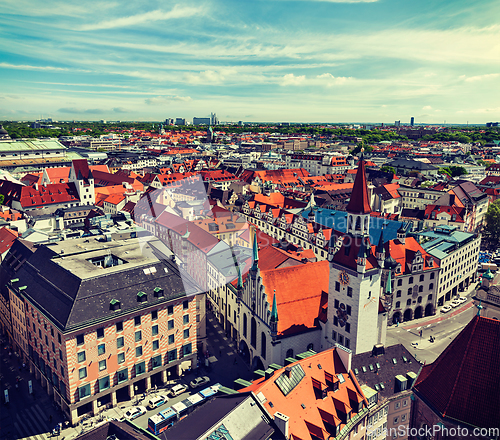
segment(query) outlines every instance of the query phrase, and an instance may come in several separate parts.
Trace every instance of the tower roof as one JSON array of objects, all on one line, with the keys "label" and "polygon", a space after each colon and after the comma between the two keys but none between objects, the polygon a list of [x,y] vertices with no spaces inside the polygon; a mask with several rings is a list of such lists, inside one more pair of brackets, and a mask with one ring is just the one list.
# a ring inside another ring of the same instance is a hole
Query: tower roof
[{"label": "tower roof", "polygon": [[257,235],[258,234],[254,233],[253,253],[253,264],[252,268],[255,269],[258,267],[258,248]]},{"label": "tower roof", "polygon": [[376,252],[380,253],[384,253],[385,251],[384,245],[383,228],[382,228],[378,244],[376,248]]},{"label": "tower roof", "polygon": [[271,316],[270,318],[271,322],[278,322],[277,301],[276,303],[276,293],[274,293],[273,300]]},{"label": "tower roof", "polygon": [[352,191],[350,200],[346,208],[346,212],[357,214],[367,214],[372,211],[370,205],[367,184],[365,168],[365,162],[362,157],[359,163]]},{"label": "tower roof", "polygon": [[481,428],[500,427],[500,321],[480,316],[475,316],[456,338],[452,341],[439,357],[431,364],[424,366],[413,388],[417,395],[440,416]]}]

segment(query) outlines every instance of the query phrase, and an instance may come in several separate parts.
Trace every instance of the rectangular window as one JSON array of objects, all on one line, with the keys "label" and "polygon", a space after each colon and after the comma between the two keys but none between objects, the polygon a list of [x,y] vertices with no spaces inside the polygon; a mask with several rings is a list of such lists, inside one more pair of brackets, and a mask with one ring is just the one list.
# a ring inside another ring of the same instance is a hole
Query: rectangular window
[{"label": "rectangular window", "polygon": [[125,353],[118,353],[117,360],[119,365],[120,364],[122,363],[125,362]]},{"label": "rectangular window", "polygon": [[142,331],[136,331],[135,334],[135,342],[138,342],[142,340]]},{"label": "rectangular window", "polygon": [[121,321],[116,323],[116,331],[118,332],[123,331],[123,322]]},{"label": "rectangular window", "polygon": [[84,343],[84,335],[82,334],[76,336],[76,340],[77,346],[85,344]]},{"label": "rectangular window", "polygon": [[59,349],[59,354],[60,360],[63,360],[63,357],[62,350]]},{"label": "rectangular window", "polygon": [[332,331],[332,338],[335,342],[337,338],[337,333],[336,331]]},{"label": "rectangular window", "polygon": [[168,306],[167,313],[168,311],[168,315],[172,315],[174,312],[174,307],[172,306]]},{"label": "rectangular window", "polygon": [[77,356],[78,362],[84,362],[86,360],[86,356],[85,351],[84,351],[77,353]]},{"label": "rectangular window", "polygon": [[96,331],[97,338],[99,339],[104,337],[104,328],[98,328]]},{"label": "rectangular window", "polygon": [[338,326],[338,320],[337,316],[334,316],[334,320],[333,324],[336,326]]},{"label": "rectangular window", "polygon": [[184,315],[183,318],[183,324],[188,324],[189,322],[189,315]]},{"label": "rectangular window", "polygon": [[169,320],[168,323],[168,329],[170,330],[174,328],[174,320]]},{"label": "rectangular window", "polygon": [[189,329],[185,329],[184,332],[183,336],[185,340],[186,339],[189,338]]},{"label": "rectangular window", "polygon": [[350,333],[350,323],[346,323],[345,325],[345,329],[347,333]]},{"label": "rectangular window", "polygon": [[81,380],[87,377],[87,368],[85,367],[79,369],[79,379]]},{"label": "rectangular window", "polygon": [[54,342],[50,343],[52,344],[52,350],[55,354],[55,346]]},{"label": "rectangular window", "polygon": [[183,310],[187,310],[189,307],[189,302],[190,301],[186,300],[184,301],[183,302]]},{"label": "rectangular window", "polygon": [[344,346],[349,349],[350,347],[350,340],[347,338],[345,338]]},{"label": "rectangular window", "polygon": [[135,326],[139,326],[141,323],[141,316],[137,316],[135,317],[134,318],[134,324]]},{"label": "rectangular window", "polygon": [[118,383],[120,383],[128,380],[128,369],[125,369],[118,372]]},{"label": "rectangular window", "polygon": [[98,355],[102,355],[105,354],[105,344],[102,344],[98,345]]},{"label": "rectangular window", "polygon": [[154,340],[152,344],[152,347],[153,351],[158,350],[159,348],[159,340]]},{"label": "rectangular window", "polygon": [[62,342],[61,340],[61,336],[59,333],[58,336],[58,341],[61,345]]},{"label": "rectangular window", "polygon": [[350,317],[351,313],[351,306],[349,305],[346,306],[346,311],[347,315],[349,315]]},{"label": "rectangular window", "polygon": [[192,350],[192,344],[190,343],[185,345],[184,345],[182,349],[183,351],[183,356],[185,356],[189,354],[191,354]]},{"label": "rectangular window", "polygon": [[154,325],[153,327],[152,325],[152,336],[154,336],[158,335],[159,329],[158,325]]},{"label": "rectangular window", "polygon": [[162,362],[162,358],[161,354],[152,358],[152,368],[154,369],[161,366]]},{"label": "rectangular window", "polygon": [[174,334],[172,334],[168,336],[168,343],[170,344],[174,344],[175,340]]},{"label": "rectangular window", "polygon": [[177,359],[177,350],[175,349],[168,351],[168,362],[169,362],[173,361]]},{"label": "rectangular window", "polygon": [[138,357],[142,356],[143,353],[142,346],[138,346],[140,347],[136,347],[136,357]]},{"label": "rectangular window", "polygon": [[90,383],[78,388],[79,396],[80,400],[90,396],[91,390]]},{"label": "rectangular window", "polygon": [[154,320],[158,319],[158,312],[159,311],[155,310],[151,312],[151,319]]},{"label": "rectangular window", "polygon": [[340,291],[340,284],[337,280],[335,283],[335,289],[336,291]]},{"label": "rectangular window", "polygon": [[353,290],[352,287],[348,287],[347,291],[347,295],[348,297],[352,297]]},{"label": "rectangular window", "polygon": [[117,347],[118,349],[123,347],[124,345],[124,337],[120,337],[116,339],[117,343]]},{"label": "rectangular window", "polygon": [[105,370],[106,368],[106,361],[105,359],[100,361],[99,362],[99,371]]},{"label": "rectangular window", "polygon": [[339,300],[337,299],[335,299],[334,304],[334,308],[338,309],[339,307]]},{"label": "rectangular window", "polygon": [[46,334],[45,337],[45,343],[48,347],[48,338]]}]

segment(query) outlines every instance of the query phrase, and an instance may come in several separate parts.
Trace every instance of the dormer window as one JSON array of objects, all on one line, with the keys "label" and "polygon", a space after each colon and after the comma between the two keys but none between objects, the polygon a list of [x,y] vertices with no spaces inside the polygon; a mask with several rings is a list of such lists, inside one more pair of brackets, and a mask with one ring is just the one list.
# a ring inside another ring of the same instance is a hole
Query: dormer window
[{"label": "dormer window", "polygon": [[154,296],[159,298],[164,297],[164,289],[159,287],[155,287],[154,290]]},{"label": "dormer window", "polygon": [[147,294],[145,292],[141,291],[140,290],[137,294],[137,301],[142,303],[147,301]]},{"label": "dormer window", "polygon": [[114,311],[122,309],[121,308],[121,304],[119,300],[113,299],[110,302],[110,310]]}]

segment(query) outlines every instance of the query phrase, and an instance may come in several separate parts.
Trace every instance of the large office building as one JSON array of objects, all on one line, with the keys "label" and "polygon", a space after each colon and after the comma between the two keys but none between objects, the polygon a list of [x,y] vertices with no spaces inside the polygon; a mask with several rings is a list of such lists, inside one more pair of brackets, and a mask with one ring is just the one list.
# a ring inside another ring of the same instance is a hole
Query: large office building
[{"label": "large office building", "polygon": [[179,376],[196,362],[199,323],[204,322],[204,302],[194,292],[188,279],[180,276],[178,268],[164,250],[160,240],[146,238],[105,241],[93,238],[82,238],[44,245],[31,249],[18,245],[13,247],[2,263],[2,285],[6,285],[2,292],[2,328],[42,385],[74,423],[87,413],[95,414],[104,407],[111,406]]}]

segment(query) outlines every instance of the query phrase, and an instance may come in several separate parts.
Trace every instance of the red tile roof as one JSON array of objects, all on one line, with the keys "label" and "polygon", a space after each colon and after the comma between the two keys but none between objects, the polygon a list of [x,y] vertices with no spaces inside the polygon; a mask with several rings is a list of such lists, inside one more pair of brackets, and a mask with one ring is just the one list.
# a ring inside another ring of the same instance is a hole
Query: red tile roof
[{"label": "red tile roof", "polygon": [[[289,335],[302,332],[308,329],[315,328],[317,324],[316,320],[320,314],[323,296],[329,289],[329,262],[325,260],[319,262],[302,264],[294,266],[276,269],[264,270],[260,272],[266,291],[268,303],[272,305],[274,293],[276,293],[278,312],[278,335]],[[296,286],[301,286],[300,290]]]},{"label": "red tile roof", "polygon": [[353,188],[351,193],[351,197],[349,203],[346,208],[346,212],[361,214],[366,214],[371,212],[371,210],[368,193],[367,182],[365,170],[365,161],[361,160],[358,166]]},{"label": "red tile roof", "polygon": [[469,323],[432,364],[424,366],[413,388],[417,395],[423,399],[426,404],[438,412],[441,416],[482,428],[500,428],[500,321],[479,316],[475,316]]},{"label": "red tile roof", "polygon": [[39,206],[44,206],[52,204],[74,202],[79,202],[79,197],[75,185],[72,183],[60,183],[58,184],[48,184],[45,186],[39,184],[38,188],[25,186],[21,188],[21,193],[20,202],[23,208],[27,208]]},{"label": "red tile roof", "polygon": [[[269,379],[258,379],[250,386],[239,391],[242,392],[252,391],[256,394],[262,393],[266,399],[263,405],[272,415],[277,411],[289,417],[289,430],[290,440],[304,440],[333,438],[335,434],[332,432],[337,426],[340,432],[346,425],[347,420],[351,419],[362,409],[367,407],[368,403],[352,371],[347,371],[341,359],[337,347],[316,354],[276,371]],[[285,395],[278,384],[283,380],[286,373],[286,368],[292,368],[292,371],[303,372],[305,376]],[[342,374],[344,380],[341,384],[338,374]],[[334,391],[334,383],[339,388]]]},{"label": "red tile roof", "polygon": [[0,227],[0,255],[7,251],[13,244],[18,236],[18,233],[6,227],[2,227],[1,229]]}]

